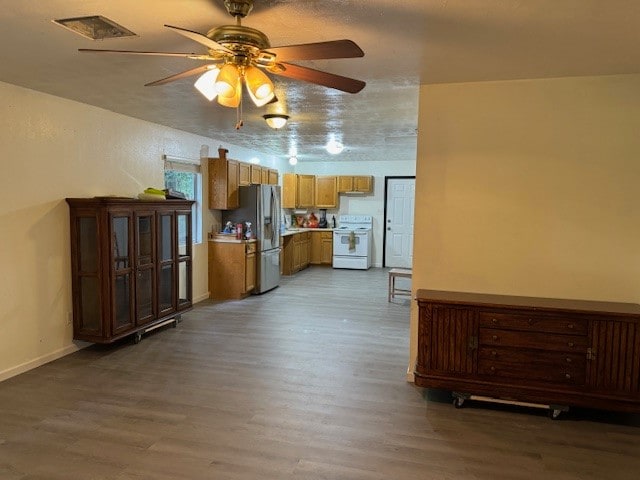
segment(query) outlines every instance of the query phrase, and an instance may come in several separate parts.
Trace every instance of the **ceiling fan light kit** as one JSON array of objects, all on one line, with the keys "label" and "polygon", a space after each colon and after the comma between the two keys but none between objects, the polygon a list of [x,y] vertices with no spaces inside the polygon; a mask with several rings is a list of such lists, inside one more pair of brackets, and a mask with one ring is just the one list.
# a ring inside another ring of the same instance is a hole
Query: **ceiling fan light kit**
[{"label": "ceiling fan light kit", "polygon": [[285,126],[289,118],[289,116],[285,114],[264,114],[263,117],[268,125],[270,127],[274,129],[279,129]]},{"label": "ceiling fan light kit", "polygon": [[225,6],[230,15],[236,18],[236,25],[225,25],[211,29],[206,35],[179,27],[164,25],[175,32],[206,47],[208,52],[204,54],[188,53],[125,51],[118,50],[78,49],[83,52],[165,56],[179,57],[208,62],[208,64],[187,70],[147,84],[145,86],[157,86],[195,75],[200,75],[194,86],[210,101],[217,97],[219,105],[238,109],[242,99],[242,83],[246,86],[249,95],[256,106],[261,107],[275,99],[273,82],[263,70],[275,75],[316,84],[350,93],[356,93],[362,90],[366,84],[362,81],[290,63],[291,60],[313,60],[363,57],[364,53],[357,44],[348,39],[275,47],[271,47],[268,37],[259,30],[241,25],[241,19],[247,16],[253,7],[253,0],[225,0]]}]

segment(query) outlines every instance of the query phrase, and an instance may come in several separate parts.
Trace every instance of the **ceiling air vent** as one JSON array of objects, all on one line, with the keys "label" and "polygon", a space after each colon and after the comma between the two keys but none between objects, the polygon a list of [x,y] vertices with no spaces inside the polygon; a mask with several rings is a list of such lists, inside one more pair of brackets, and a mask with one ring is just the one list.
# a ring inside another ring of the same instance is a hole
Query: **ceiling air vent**
[{"label": "ceiling air vent", "polygon": [[136,36],[136,34],[113,21],[103,16],[88,16],[86,17],[81,17],[53,20],[53,22],[59,25],[83,36],[95,40],[99,40],[132,36]]}]

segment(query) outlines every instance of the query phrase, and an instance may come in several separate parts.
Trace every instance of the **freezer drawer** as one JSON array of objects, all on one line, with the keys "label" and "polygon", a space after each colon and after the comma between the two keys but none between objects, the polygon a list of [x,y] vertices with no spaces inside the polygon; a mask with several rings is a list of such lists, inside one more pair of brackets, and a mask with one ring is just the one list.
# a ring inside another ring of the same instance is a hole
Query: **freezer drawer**
[{"label": "freezer drawer", "polygon": [[277,248],[261,252],[258,264],[258,280],[255,293],[263,293],[272,289],[278,286],[280,281],[280,248]]}]

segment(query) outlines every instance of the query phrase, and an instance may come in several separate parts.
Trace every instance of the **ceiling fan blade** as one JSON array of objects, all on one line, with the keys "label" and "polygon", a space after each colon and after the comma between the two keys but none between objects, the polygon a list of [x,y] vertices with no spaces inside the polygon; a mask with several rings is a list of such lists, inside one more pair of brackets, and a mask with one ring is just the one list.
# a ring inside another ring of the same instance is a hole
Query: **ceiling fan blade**
[{"label": "ceiling fan blade", "polygon": [[234,52],[226,47],[210,39],[201,33],[178,27],[165,24],[164,26],[171,29],[177,33],[197,42],[205,46],[210,49],[230,54],[234,54]]},{"label": "ceiling fan blade", "polygon": [[166,56],[181,57],[199,60],[212,60],[215,58],[211,56],[193,53],[185,53],[163,52],[138,51],[116,50],[94,49],[90,49],[82,48],[77,50],[80,52],[87,53],[109,53],[120,54],[139,55],[162,56]]},{"label": "ceiling fan blade", "polygon": [[265,51],[275,54],[278,62],[282,61],[299,60],[333,59],[340,58],[354,58],[364,56],[364,53],[356,43],[348,39],[340,40],[287,46],[275,47],[265,49]]},{"label": "ceiling fan blade", "polygon": [[204,73],[210,69],[210,65],[204,65],[199,67],[198,67],[184,71],[156,81],[145,84],[145,86],[156,86],[161,85],[175,81],[184,78]]},{"label": "ceiling fan blade", "polygon": [[362,81],[301,66],[287,63],[278,63],[277,66],[280,66],[284,69],[276,68],[268,70],[272,73],[294,79],[301,80],[321,85],[350,93],[356,93],[360,91],[365,87],[366,83]]}]

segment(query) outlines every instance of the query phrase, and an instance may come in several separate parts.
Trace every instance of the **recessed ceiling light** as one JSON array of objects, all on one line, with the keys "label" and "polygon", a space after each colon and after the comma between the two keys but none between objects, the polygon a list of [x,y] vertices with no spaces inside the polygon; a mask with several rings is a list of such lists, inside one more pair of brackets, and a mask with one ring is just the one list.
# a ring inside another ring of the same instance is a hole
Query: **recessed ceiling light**
[{"label": "recessed ceiling light", "polygon": [[136,36],[136,34],[106,17],[98,15],[94,16],[80,17],[53,20],[53,23],[57,24],[73,32],[81,35],[87,38],[95,40],[101,40],[111,38],[118,38],[130,36]]},{"label": "recessed ceiling light", "polygon": [[334,139],[333,139],[329,141],[325,147],[328,153],[333,154],[333,155],[338,154],[342,152],[344,148],[344,145],[340,142]]}]

